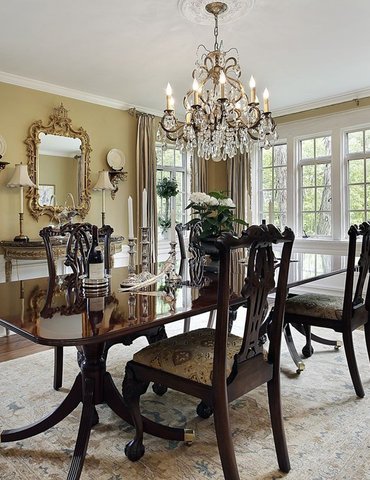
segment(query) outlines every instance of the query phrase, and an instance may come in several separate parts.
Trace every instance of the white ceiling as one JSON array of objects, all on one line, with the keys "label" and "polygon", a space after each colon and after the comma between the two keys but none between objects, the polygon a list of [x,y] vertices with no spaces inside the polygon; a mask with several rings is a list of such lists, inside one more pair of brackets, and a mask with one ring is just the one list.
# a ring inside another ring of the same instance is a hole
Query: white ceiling
[{"label": "white ceiling", "polygon": [[[24,77],[115,100],[148,111],[161,112],[165,105],[165,87],[169,80],[173,88],[177,105],[181,104],[183,94],[191,87],[191,76],[198,44],[203,43],[209,48],[213,47],[213,25],[198,25],[187,21],[178,9],[177,0],[53,0],[0,0],[0,81],[10,81]],[[236,47],[239,51],[243,82],[247,84],[251,73],[255,78],[260,99],[266,85],[270,92],[272,112],[281,112],[370,95],[369,27],[370,0],[255,0],[254,7],[235,22],[223,25],[220,18],[220,36],[226,49]]]}]

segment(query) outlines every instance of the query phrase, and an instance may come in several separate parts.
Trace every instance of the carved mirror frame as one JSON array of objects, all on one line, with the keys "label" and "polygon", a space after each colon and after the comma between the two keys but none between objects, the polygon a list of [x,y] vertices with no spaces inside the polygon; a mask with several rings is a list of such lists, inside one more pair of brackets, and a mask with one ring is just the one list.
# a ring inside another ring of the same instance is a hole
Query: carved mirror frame
[{"label": "carved mirror frame", "polygon": [[[90,189],[91,185],[90,174],[90,155],[91,151],[89,135],[82,127],[76,128],[72,127],[72,121],[68,116],[68,112],[62,104],[58,107],[54,108],[52,113],[49,118],[49,123],[45,126],[40,119],[32,123],[29,129],[29,135],[25,141],[27,150],[28,166],[29,175],[33,182],[37,185],[37,170],[39,163],[38,152],[41,141],[39,137],[41,133],[49,134],[80,139],[81,143],[81,165],[79,183],[79,197],[76,201],[74,213],[78,215],[83,219],[87,214],[90,208],[91,198]],[[59,215],[65,211],[66,207],[62,205],[40,205],[39,200],[39,193],[37,187],[30,187],[27,193],[28,204],[31,215],[37,220],[42,215],[47,215],[53,220],[58,220]],[[71,206],[66,208],[72,210]]]}]

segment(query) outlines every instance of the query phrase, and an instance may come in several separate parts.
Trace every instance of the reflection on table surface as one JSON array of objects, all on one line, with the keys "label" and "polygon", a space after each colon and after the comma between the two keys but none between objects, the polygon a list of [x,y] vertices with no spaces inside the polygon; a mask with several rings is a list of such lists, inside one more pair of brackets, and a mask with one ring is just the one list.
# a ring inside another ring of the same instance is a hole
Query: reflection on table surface
[{"label": "reflection on table surface", "polygon": [[[181,284],[171,284],[162,279],[156,284],[150,286],[145,291],[123,292],[120,288],[121,281],[127,277],[127,268],[117,268],[112,270],[109,294],[103,297],[87,298],[83,295],[80,282],[67,282],[65,277],[58,277],[56,283],[50,284],[48,278],[33,279],[0,284],[0,324],[39,343],[50,345],[77,345],[85,343],[96,342],[99,336],[102,342],[122,335],[128,335],[150,327],[163,324],[212,310],[216,307],[217,295],[217,273],[207,272],[208,268],[190,261],[183,264]],[[346,257],[303,253],[297,253],[293,255],[290,267],[289,286],[294,286],[344,271]],[[231,303],[239,306],[243,301],[239,294],[246,274],[246,264],[238,263],[232,274]]]}]

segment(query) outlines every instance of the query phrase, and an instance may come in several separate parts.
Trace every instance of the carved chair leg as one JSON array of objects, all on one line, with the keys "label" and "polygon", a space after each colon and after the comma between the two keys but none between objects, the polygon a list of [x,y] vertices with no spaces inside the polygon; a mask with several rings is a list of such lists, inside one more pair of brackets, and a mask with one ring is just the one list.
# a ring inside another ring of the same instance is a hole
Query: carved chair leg
[{"label": "carved chair leg", "polygon": [[[147,335],[147,339],[149,344],[152,344],[167,338],[167,334],[164,326],[160,326],[155,335]],[[153,392],[156,394],[160,396],[164,395],[167,391],[167,387],[161,384],[154,383],[152,387]]]},{"label": "carved chair leg", "polygon": [[54,375],[53,388],[56,390],[60,390],[58,389],[62,386],[63,366],[63,347],[55,347],[54,350]]},{"label": "carved chair leg", "polygon": [[306,343],[304,347],[302,349],[302,353],[305,358],[307,358],[311,357],[314,351],[311,341],[312,340],[311,335],[311,326],[309,325],[305,325],[303,326],[305,333],[306,339]]},{"label": "carved chair leg", "polygon": [[214,421],[218,446],[221,461],[225,480],[238,480],[240,479],[237,466],[236,461],[229,419],[228,407],[227,392],[223,395],[215,395],[214,404]]},{"label": "carved chair leg", "polygon": [[296,373],[300,374],[304,369],[305,365],[297,351],[294,342],[291,332],[290,325],[289,323],[286,323],[283,330],[286,343],[287,346],[292,359],[295,364],[297,368]]},{"label": "carved chair leg", "polygon": [[208,323],[207,324],[207,328],[214,328],[216,314],[216,310],[212,310],[209,315]]},{"label": "carved chair leg", "polygon": [[357,397],[363,398],[365,394],[363,388],[362,384],[357,365],[354,349],[352,332],[347,330],[348,331],[343,332],[343,340],[348,366],[353,384]]},{"label": "carved chair leg", "polygon": [[198,405],[196,409],[197,415],[205,419],[209,418],[213,413],[213,409],[209,406],[202,400]]},{"label": "carved chair leg", "polygon": [[365,333],[365,337],[367,349],[369,360],[370,362],[370,318],[364,326]]},{"label": "carved chair leg", "polygon": [[276,372],[271,380],[267,383],[268,392],[269,406],[271,422],[275,446],[279,466],[280,470],[286,473],[290,471],[290,464],[286,440],[283,422],[282,409],[281,404],[280,383],[279,372]]},{"label": "carved chair leg", "polygon": [[149,382],[142,382],[137,379],[134,372],[129,363],[126,366],[126,371],[122,386],[122,394],[125,403],[131,416],[136,431],[134,439],[127,444],[125,448],[125,455],[132,461],[137,461],[144,455],[145,449],[143,442],[143,422],[140,410],[140,396],[146,392]]},{"label": "carved chair leg", "polygon": [[237,314],[238,308],[229,308],[229,319],[228,332],[230,333],[232,329],[233,325],[233,323],[236,319],[237,318]]}]

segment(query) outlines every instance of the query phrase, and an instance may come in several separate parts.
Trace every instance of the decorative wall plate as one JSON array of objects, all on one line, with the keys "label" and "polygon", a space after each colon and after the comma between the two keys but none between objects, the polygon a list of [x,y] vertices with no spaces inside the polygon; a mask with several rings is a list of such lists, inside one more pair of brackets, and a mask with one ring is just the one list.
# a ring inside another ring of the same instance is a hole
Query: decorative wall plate
[{"label": "decorative wall plate", "polygon": [[125,156],[124,154],[121,150],[117,149],[112,149],[108,152],[107,157],[107,162],[110,167],[111,168],[116,171],[122,170],[122,169],[125,164]]},{"label": "decorative wall plate", "polygon": [[0,158],[2,158],[5,154],[7,147],[7,145],[5,139],[0,134]]}]

